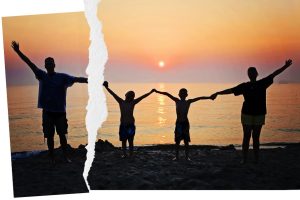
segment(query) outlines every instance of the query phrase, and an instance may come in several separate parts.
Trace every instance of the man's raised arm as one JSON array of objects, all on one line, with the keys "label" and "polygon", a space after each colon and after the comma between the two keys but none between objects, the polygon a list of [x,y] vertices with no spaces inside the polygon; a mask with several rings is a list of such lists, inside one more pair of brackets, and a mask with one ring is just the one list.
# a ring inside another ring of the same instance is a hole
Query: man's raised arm
[{"label": "man's raised arm", "polygon": [[22,53],[19,48],[19,43],[15,42],[17,41],[12,41],[11,47],[13,48],[13,49],[19,56],[31,69],[35,74],[37,72],[39,68],[33,63],[32,64],[31,60]]},{"label": "man's raised arm", "polygon": [[221,91],[215,93],[211,95],[211,99],[213,99],[213,100],[219,95],[224,95],[233,94],[234,93],[233,88],[231,88]]},{"label": "man's raised arm", "polygon": [[84,77],[75,77],[74,79],[74,83],[88,83],[88,79]]},{"label": "man's raised arm", "polygon": [[155,92],[169,97],[171,99],[176,102],[176,101],[180,100],[179,99],[173,96],[167,92],[163,92],[156,90],[155,91]]},{"label": "man's raised arm", "polygon": [[118,103],[120,103],[124,100],[121,98],[110,89],[107,81],[104,81],[103,85],[107,90],[115,99]]},{"label": "man's raised arm", "polygon": [[136,104],[140,102],[142,100],[147,97],[156,90],[154,89],[151,90],[151,91],[135,99],[134,102]]},{"label": "man's raised arm", "polygon": [[292,65],[292,60],[290,59],[288,60],[286,60],[285,65],[282,67],[278,69],[268,76],[269,77],[270,77],[274,78],[285,70],[290,66]]}]

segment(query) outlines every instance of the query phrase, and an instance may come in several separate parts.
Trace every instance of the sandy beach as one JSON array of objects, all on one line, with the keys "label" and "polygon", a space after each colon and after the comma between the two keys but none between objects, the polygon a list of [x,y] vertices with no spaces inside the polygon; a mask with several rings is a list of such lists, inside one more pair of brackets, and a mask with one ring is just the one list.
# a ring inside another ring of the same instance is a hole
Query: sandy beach
[{"label": "sandy beach", "polygon": [[[20,158],[12,161],[14,196],[17,197],[38,196],[45,195],[70,194],[75,193],[80,193],[89,192],[85,184],[84,179],[82,175],[84,167],[84,163],[86,158],[86,150],[77,148],[78,149],[69,148],[70,156],[72,159],[72,163],[65,162],[62,158],[62,153],[61,149],[55,149],[56,160],[56,164],[54,166],[50,161],[47,152],[42,152],[38,155],[32,156],[25,158]],[[15,157],[16,155],[12,156]]]},{"label": "sandy beach", "polygon": [[150,189],[171,190],[216,190],[223,189],[248,190],[261,189],[265,190],[282,189],[300,189],[300,144],[286,144],[286,148],[267,149],[261,150],[261,162],[256,165],[253,161],[252,151],[250,150],[249,163],[244,165],[240,165],[241,155],[241,151],[237,150],[232,146],[223,147],[209,146],[192,146],[190,153],[191,161],[185,161],[184,156],[184,150],[181,151],[181,160],[177,161],[171,161],[174,156],[173,145],[167,145],[138,148],[134,157],[125,159],[120,159],[121,152],[117,149],[100,153],[97,153],[89,177],[89,182],[92,190],[109,189],[141,189],[146,190]]},{"label": "sandy beach", "polygon": [[[286,146],[283,148],[261,149],[261,162],[256,165],[253,161],[252,151],[250,151],[249,162],[244,165],[240,165],[241,155],[241,151],[235,149],[233,145],[221,147],[206,145],[199,145],[191,146],[190,155],[192,161],[186,161],[184,158],[184,152],[182,148],[179,161],[171,161],[174,156],[173,145],[160,145],[141,147],[137,147],[133,157],[122,159],[120,148],[115,147],[108,142],[98,141],[96,144],[96,156],[88,178],[92,190],[131,190],[135,189],[148,190],[154,189],[163,190],[217,190],[221,189],[230,190],[249,190],[300,189],[300,143],[292,144],[279,143],[270,145]],[[60,159],[60,149],[56,149],[57,161],[56,165],[52,167],[45,152],[26,158],[12,160],[14,192],[16,197],[44,195],[64,194],[88,192],[82,176],[86,151],[83,144],[77,148],[70,148],[70,153],[73,163],[67,163]]]}]

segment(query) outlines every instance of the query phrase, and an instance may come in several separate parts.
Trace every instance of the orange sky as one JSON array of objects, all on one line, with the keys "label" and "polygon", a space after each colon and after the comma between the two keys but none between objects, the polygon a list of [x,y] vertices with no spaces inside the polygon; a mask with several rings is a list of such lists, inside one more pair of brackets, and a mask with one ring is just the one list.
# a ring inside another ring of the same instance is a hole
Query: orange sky
[{"label": "orange sky", "polygon": [[[106,79],[112,81],[151,81],[166,82],[170,81],[233,82],[247,80],[245,72],[249,66],[256,66],[261,75],[266,75],[284,64],[285,58],[291,58],[295,61],[293,67],[283,74],[281,79],[294,81],[299,79],[300,70],[298,66],[300,55],[300,1],[294,0],[276,0],[272,1],[260,0],[245,1],[227,0],[212,1],[208,0],[163,0],[159,1],[151,0],[104,0],[100,2],[99,16],[103,24],[103,30],[109,54],[109,59],[105,73]],[[50,56],[56,58],[57,70],[77,75],[83,75],[88,60],[89,30],[83,13],[70,13],[63,14],[41,15],[3,18],[3,29],[8,82],[12,84],[23,82],[14,74],[22,72],[23,81],[31,83],[32,76],[28,77],[31,72],[24,68],[24,65],[11,50],[10,45],[11,40],[20,41],[21,49],[41,67],[45,57]],[[159,68],[158,61],[165,61],[165,68]]]},{"label": "orange sky", "polygon": [[35,83],[34,77],[31,72],[23,62],[17,56],[10,46],[12,40],[18,41],[20,45],[20,49],[37,65],[42,68],[44,67],[44,59],[49,56],[54,57],[57,67],[57,71],[64,72],[76,75],[85,75],[85,71],[88,61],[89,31],[84,14],[81,12],[79,13],[50,14],[29,16],[9,17],[3,18],[3,28],[5,57],[7,80],[8,84],[14,84],[25,83],[23,84]]},{"label": "orange sky", "polygon": [[[263,68],[269,68],[266,73],[273,69],[282,65],[285,59],[289,57],[294,58],[299,57],[300,43],[300,1],[283,1],[279,0],[271,1],[256,0],[252,1],[220,0],[216,1],[206,0],[164,0],[160,1],[146,0],[105,0],[100,3],[99,18],[103,21],[105,38],[108,47],[110,60],[108,64],[112,69],[107,69],[109,75],[113,76],[121,65],[128,66],[134,71],[142,72],[141,68],[147,68],[147,73],[163,77],[158,71],[157,63],[162,59],[167,63],[164,72],[166,76],[175,74],[174,70],[184,70],[185,75],[192,75],[201,73],[201,69],[208,73],[212,73],[219,68],[245,69],[251,65]],[[233,72],[229,70],[224,80],[235,81],[235,77],[229,77]],[[209,71],[213,66],[214,70]]]}]

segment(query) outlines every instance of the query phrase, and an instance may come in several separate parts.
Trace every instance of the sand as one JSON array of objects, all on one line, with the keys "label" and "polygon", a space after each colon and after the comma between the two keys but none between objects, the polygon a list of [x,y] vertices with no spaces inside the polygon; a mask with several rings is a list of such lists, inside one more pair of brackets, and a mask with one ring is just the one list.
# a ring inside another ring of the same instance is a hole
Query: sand
[{"label": "sand", "polygon": [[226,147],[202,146],[192,146],[190,156],[193,161],[185,161],[183,149],[181,155],[181,160],[177,161],[171,161],[174,156],[173,146],[171,145],[148,147],[138,148],[133,158],[120,159],[121,153],[119,149],[97,153],[89,177],[90,186],[92,190],[111,189],[142,189],[183,190],[190,189],[194,190],[229,189],[249,190],[258,189],[270,190],[275,189],[300,189],[300,144],[287,144],[286,148],[267,149],[261,151],[261,162],[256,165],[253,161],[252,150],[249,158],[249,162],[245,165],[240,165],[241,155],[241,151],[237,151],[231,146]]},{"label": "sand", "polygon": [[82,176],[85,161],[86,157],[85,155],[86,153],[85,149],[75,149],[69,149],[70,156],[72,159],[72,163],[65,162],[62,158],[62,152],[60,148],[55,150],[56,159],[56,163],[54,166],[49,160],[47,152],[43,152],[38,155],[33,156],[26,158],[13,160],[12,163],[13,178],[14,196],[17,197],[24,197],[33,196],[50,195],[65,194],[80,193],[89,192],[85,184],[84,179]]},{"label": "sand", "polygon": [[[192,161],[186,161],[184,158],[184,152],[182,148],[179,161],[171,161],[174,156],[173,145],[163,145],[144,147],[137,147],[133,157],[122,159],[121,157],[122,153],[120,148],[115,148],[108,142],[99,141],[96,145],[96,156],[89,174],[88,180],[92,190],[131,190],[135,189],[142,190],[217,190],[221,189],[228,190],[273,190],[300,189],[300,143],[294,144],[279,144],[285,146],[285,148],[266,149],[261,150],[261,160],[257,165],[253,161],[252,151],[250,151],[249,162],[244,165],[240,165],[241,155],[241,151],[236,149],[232,146],[220,147],[203,145],[191,146],[190,155]],[[79,148],[71,149],[71,155],[72,163],[66,163],[62,160],[58,161],[55,167],[50,165],[45,152],[29,158],[19,159],[12,161],[14,192],[16,197],[58,194],[63,194],[87,192],[82,175],[84,164],[86,151],[82,144]],[[61,149],[57,149],[57,156]]]}]

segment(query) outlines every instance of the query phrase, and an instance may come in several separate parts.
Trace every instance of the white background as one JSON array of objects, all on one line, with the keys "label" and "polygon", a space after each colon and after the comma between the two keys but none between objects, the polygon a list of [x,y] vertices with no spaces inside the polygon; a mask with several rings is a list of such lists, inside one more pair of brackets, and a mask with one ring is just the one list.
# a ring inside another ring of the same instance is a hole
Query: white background
[{"label": "white background", "polygon": [[[93,191],[88,194],[77,194],[67,195],[49,196],[25,199],[72,199],[76,200],[89,199],[141,199],[145,200],[152,199],[210,199],[231,199],[249,199],[253,200],[253,198],[278,199],[299,198],[299,191],[270,191],[268,192],[262,191],[251,192],[239,191],[160,191]],[[10,154],[10,145],[8,121],[6,87],[3,42],[3,38],[2,27],[0,30],[0,97],[0,130],[1,128],[0,137],[0,199],[13,199],[13,193],[12,176]],[[84,11],[84,5],[83,0],[0,0],[0,11],[1,17],[51,13]],[[1,27],[2,25],[2,18],[1,20]]]}]

